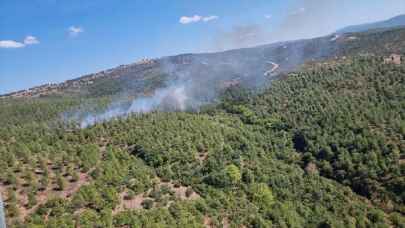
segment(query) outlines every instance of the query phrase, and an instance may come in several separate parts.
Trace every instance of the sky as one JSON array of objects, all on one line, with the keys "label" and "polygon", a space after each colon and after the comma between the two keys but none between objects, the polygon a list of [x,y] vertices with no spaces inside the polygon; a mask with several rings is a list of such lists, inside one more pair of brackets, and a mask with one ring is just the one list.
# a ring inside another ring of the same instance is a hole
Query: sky
[{"label": "sky", "polygon": [[345,26],[381,20],[405,13],[405,0],[230,0],[18,0],[0,0],[0,94],[6,93],[48,83],[56,83],[125,64],[132,63],[142,58],[154,58],[185,53],[211,52],[251,46],[279,41],[315,37],[329,34]]}]

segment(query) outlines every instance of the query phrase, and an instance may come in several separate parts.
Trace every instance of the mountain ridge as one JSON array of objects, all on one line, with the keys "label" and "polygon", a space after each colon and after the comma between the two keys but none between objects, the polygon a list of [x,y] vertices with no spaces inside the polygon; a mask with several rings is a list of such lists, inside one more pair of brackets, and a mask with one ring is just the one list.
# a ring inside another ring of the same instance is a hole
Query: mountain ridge
[{"label": "mountain ridge", "polygon": [[405,25],[405,14],[403,14],[391,18],[386,20],[374,22],[348,26],[338,30],[337,31],[338,34],[344,33],[363,32],[368,30],[379,29],[387,29],[397,27],[404,27]]},{"label": "mountain ridge", "polygon": [[[383,31],[370,31],[355,33],[335,34],[316,38],[282,42],[220,52],[191,54],[192,53],[169,56],[153,59],[143,59],[137,62],[120,66],[92,74],[89,74],[57,84],[47,84],[23,90],[2,95],[0,97],[36,97],[68,92],[73,94],[92,93],[84,90],[90,90],[95,91],[94,87],[109,80],[116,80],[113,84],[117,84],[117,89],[109,89],[109,93],[115,93],[122,89],[130,91],[137,87],[137,92],[142,92],[142,84],[157,81],[160,86],[175,79],[179,80],[179,75],[185,80],[199,80],[203,78],[226,84],[230,81],[238,81],[242,84],[254,86],[274,77],[278,74],[295,70],[301,65],[309,61],[314,61],[342,57],[347,55],[368,54],[388,55],[403,50],[399,47],[404,46],[405,28],[396,28]],[[269,62],[275,63],[280,66],[270,75],[266,74],[273,66]],[[380,45],[380,37],[392,45]]]}]

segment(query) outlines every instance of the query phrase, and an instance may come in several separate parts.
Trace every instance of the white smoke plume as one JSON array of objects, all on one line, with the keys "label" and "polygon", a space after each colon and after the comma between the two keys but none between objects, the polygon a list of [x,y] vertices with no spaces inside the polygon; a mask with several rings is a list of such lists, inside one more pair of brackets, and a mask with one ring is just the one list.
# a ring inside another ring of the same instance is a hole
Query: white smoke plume
[{"label": "white smoke plume", "polygon": [[83,128],[102,122],[110,120],[115,118],[122,117],[127,117],[133,114],[142,114],[154,111],[183,111],[187,109],[195,109],[197,102],[188,93],[186,89],[187,84],[181,83],[176,83],[172,85],[164,88],[158,89],[150,96],[140,97],[135,99],[128,105],[117,105],[113,102],[111,106],[105,111],[101,113],[88,113],[84,118],[80,118],[80,127]]},{"label": "white smoke plume", "polygon": [[[330,50],[323,47],[329,47],[329,43],[321,43],[315,47],[309,46],[311,52],[307,51],[306,42],[295,43],[291,42],[283,42],[265,46],[254,51],[248,49],[212,54],[175,56],[170,58],[163,58],[158,61],[159,69],[171,77],[166,78],[166,86],[156,89],[151,96],[139,96],[135,99],[125,103],[123,98],[133,95],[133,91],[122,91],[122,96],[114,100],[103,112],[79,111],[73,114],[75,120],[79,121],[82,128],[118,117],[124,117],[136,113],[140,114],[155,111],[182,111],[190,109],[195,110],[205,103],[214,101],[218,94],[217,88],[226,85],[238,84],[249,87],[256,87],[263,86],[274,70],[285,71],[293,69],[306,59],[311,58],[317,59],[327,55]],[[291,5],[283,19],[276,25],[268,24],[273,22],[268,20],[263,24],[248,24],[236,25],[231,29],[219,31],[214,40],[213,48],[215,51],[249,47],[261,44],[267,44],[272,42],[314,37],[328,34],[345,25],[354,24],[360,19],[356,9],[350,9],[347,13],[342,8],[342,2],[347,2],[352,0],[330,0],[326,1],[312,0],[301,0]],[[138,81],[130,79],[127,84],[139,83]],[[347,17],[342,17],[342,12],[346,13]],[[370,9],[368,14],[373,13]]]},{"label": "white smoke plume", "polygon": [[353,0],[297,0],[288,5],[285,13],[281,15],[281,20],[277,22],[274,20],[269,20],[264,17],[263,22],[250,23],[247,21],[243,24],[237,24],[229,29],[220,29],[213,40],[212,51],[219,51],[240,48],[244,48],[269,43],[280,42],[290,40],[305,39],[328,35],[333,33],[339,29],[350,25],[366,23],[389,19],[405,12],[405,7],[404,0],[395,0],[387,1],[382,11],[378,3],[370,2],[357,7],[353,6]]}]

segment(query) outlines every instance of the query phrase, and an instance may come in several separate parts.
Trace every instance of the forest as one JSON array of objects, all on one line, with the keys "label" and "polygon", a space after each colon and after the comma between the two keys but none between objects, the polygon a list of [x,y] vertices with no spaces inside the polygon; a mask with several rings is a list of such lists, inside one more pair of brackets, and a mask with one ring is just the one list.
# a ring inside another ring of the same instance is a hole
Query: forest
[{"label": "forest", "polygon": [[384,64],[381,57],[362,56],[327,62],[284,75],[271,83],[269,87],[259,92],[238,86],[231,87],[222,93],[218,102],[204,106],[199,111],[179,112],[154,112],[123,117],[81,128],[74,123],[64,121],[63,115],[84,103],[91,103],[98,107],[104,107],[111,98],[109,93],[88,97],[54,95],[36,98],[0,98],[0,168],[0,190],[6,205],[6,220],[9,227],[180,227],[351,227],[355,228],[382,227],[405,227],[405,65]]}]

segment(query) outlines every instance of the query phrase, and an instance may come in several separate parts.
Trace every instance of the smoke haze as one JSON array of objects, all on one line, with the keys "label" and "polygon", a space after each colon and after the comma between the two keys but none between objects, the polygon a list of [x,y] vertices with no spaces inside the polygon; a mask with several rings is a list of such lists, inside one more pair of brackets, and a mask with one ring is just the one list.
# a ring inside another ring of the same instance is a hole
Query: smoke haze
[{"label": "smoke haze", "polygon": [[[155,89],[149,96],[139,96],[125,104],[120,103],[121,97],[128,97],[125,91],[112,102],[108,108],[101,112],[80,112],[73,115],[73,119],[80,120],[80,127],[86,127],[96,123],[106,121],[116,117],[127,116],[133,113],[147,113],[153,111],[173,111],[196,110],[202,105],[216,100],[219,91],[224,88],[235,85],[240,85],[256,88],[266,86],[267,77],[272,74],[272,68],[288,71],[300,64],[306,59],[318,59],[330,54],[337,47],[329,44],[335,40],[331,39],[320,40],[314,45],[305,41],[301,42],[286,42],[263,46],[253,51],[248,49],[231,51],[219,53],[193,55],[189,54],[162,58],[158,60],[160,70],[165,74],[170,75],[166,80],[163,87]],[[359,9],[346,9],[349,0],[301,0],[292,5],[281,21],[260,24],[256,23],[250,24],[236,25],[227,30],[219,30],[214,39],[213,46],[216,51],[220,51],[243,48],[267,44],[274,42],[316,37],[333,33],[336,29],[348,25],[371,21],[373,17],[365,17],[357,14]],[[365,15],[371,15],[374,9],[370,9]],[[342,13],[346,10],[348,14],[342,17]],[[358,18],[354,22],[353,18]]]},{"label": "smoke haze", "polygon": [[289,40],[306,39],[328,35],[344,27],[352,25],[373,22],[381,20],[385,20],[405,12],[405,5],[403,0],[396,0],[388,1],[383,11],[379,8],[377,8],[370,2],[367,7],[360,5],[354,9],[352,0],[298,0],[289,6],[281,20],[268,19],[267,15],[262,15],[264,23],[246,23],[242,25],[235,25],[231,28],[227,30],[219,30],[212,45],[214,51],[220,51],[239,48],[244,48],[259,45]]},{"label": "smoke haze", "polygon": [[114,118],[119,117],[126,117],[132,114],[141,114],[150,112],[155,111],[183,111],[189,108],[196,108],[196,101],[194,101],[191,95],[186,90],[186,85],[182,83],[176,83],[172,85],[164,88],[158,89],[150,96],[140,97],[135,99],[131,101],[130,105],[118,105],[113,102],[107,110],[101,113],[89,113],[81,120],[80,124],[81,128],[84,128],[97,123],[107,121]]}]

